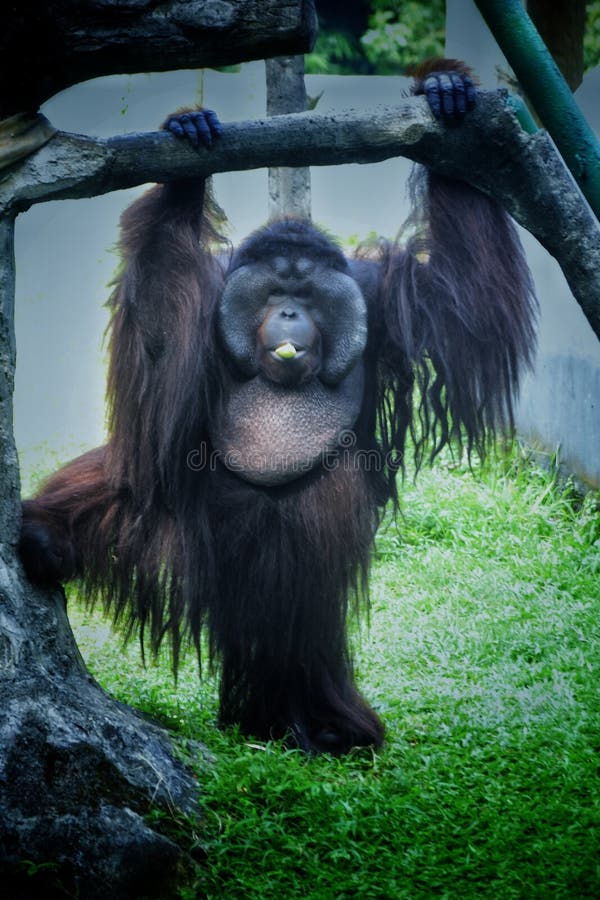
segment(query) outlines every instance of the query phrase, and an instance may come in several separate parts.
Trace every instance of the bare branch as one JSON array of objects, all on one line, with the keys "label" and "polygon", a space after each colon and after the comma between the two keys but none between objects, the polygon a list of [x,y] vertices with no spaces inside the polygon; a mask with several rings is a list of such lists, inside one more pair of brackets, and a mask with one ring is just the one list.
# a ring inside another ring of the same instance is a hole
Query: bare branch
[{"label": "bare branch", "polygon": [[63,0],[49,3],[26,2],[16,5],[0,31],[0,119],[22,111],[35,111],[41,102],[64,88],[84,80],[107,74],[224,66],[248,60],[310,51],[316,35],[316,16],[313,0],[202,0]]},{"label": "bare branch", "polygon": [[129,135],[102,140],[60,133],[0,184],[0,207],[21,209],[43,200],[73,197],[87,197],[147,182],[207,176],[213,173],[276,166],[332,165],[343,163],[368,163],[403,155],[446,175],[464,180],[494,197],[557,258],[574,293],[596,333],[600,336],[600,227],[544,131],[531,136],[522,131],[500,94],[483,94],[477,109],[460,128],[447,129],[433,121],[422,98],[409,98],[396,107],[379,108],[372,113],[345,112],[334,115],[307,113],[283,115],[266,120],[225,124],[221,140],[208,150],[195,151],[165,133]]}]

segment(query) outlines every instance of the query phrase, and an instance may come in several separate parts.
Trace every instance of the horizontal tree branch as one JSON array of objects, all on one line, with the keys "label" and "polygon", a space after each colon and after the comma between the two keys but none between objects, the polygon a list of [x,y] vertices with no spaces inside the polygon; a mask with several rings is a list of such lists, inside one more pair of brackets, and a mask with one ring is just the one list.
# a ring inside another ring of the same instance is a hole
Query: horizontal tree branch
[{"label": "horizontal tree branch", "polygon": [[43,200],[92,196],[148,182],[207,176],[213,173],[276,166],[334,165],[344,163],[370,163],[400,155],[424,164],[439,173],[466,181],[499,200],[513,217],[528,230],[558,259],[574,294],[595,331],[600,337],[600,227],[545,132],[529,135],[521,129],[502,94],[482,94],[478,107],[459,128],[446,128],[433,120],[423,98],[410,98],[393,107],[378,108],[371,113],[345,112],[329,115],[308,112],[224,125],[222,137],[210,149],[195,150],[166,133],[132,134],[104,140],[60,133],[0,183],[0,207],[22,209]]},{"label": "horizontal tree branch", "polygon": [[316,37],[317,23],[313,0],[174,0],[62,0],[58,2],[17,4],[5,17],[0,35],[0,119],[18,112],[35,111],[42,101],[69,86],[100,75],[225,66],[253,59],[309,52]]}]

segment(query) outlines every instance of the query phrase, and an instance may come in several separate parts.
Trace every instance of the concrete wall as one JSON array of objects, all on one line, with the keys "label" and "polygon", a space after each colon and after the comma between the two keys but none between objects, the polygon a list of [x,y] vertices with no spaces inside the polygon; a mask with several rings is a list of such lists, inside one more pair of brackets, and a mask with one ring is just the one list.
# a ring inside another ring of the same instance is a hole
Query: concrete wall
[{"label": "concrete wall", "polygon": [[[116,242],[119,213],[140,191],[135,189],[88,200],[55,202],[34,207],[17,221],[17,325],[18,359],[15,401],[15,431],[25,473],[40,462],[47,468],[103,441],[105,372],[101,341],[107,320],[104,306],[117,259],[111,249]],[[542,307],[539,355],[535,375],[526,384],[518,417],[519,430],[552,453],[557,449],[568,467],[589,482],[600,485],[600,415],[597,402],[600,373],[600,346],[572,297],[557,264],[529,235],[524,236]],[[172,109],[197,102],[202,94],[204,105],[215,107],[224,121],[264,116],[265,106],[264,64],[254,63],[243,66],[240,74],[206,72],[202,83],[197,72],[184,72],[104,78],[71,88],[47,103],[44,112],[61,129],[103,136],[121,132],[152,130]],[[391,237],[406,215],[405,186],[411,163],[400,159],[367,166],[354,165],[312,169],[314,219],[342,238],[364,237],[371,231]],[[448,54],[469,59],[482,75],[485,86],[495,86],[499,52],[471,0],[448,0]],[[266,171],[217,175],[216,192],[231,221],[231,238],[235,243],[266,220],[268,199]],[[309,96],[323,92],[318,110],[358,107],[369,109],[378,103],[393,103],[409,84],[401,78],[310,77],[306,80]],[[580,92],[587,111],[598,126],[600,85],[587,83]]]},{"label": "concrete wall", "polygon": [[[541,308],[538,354],[534,374],[525,382],[517,415],[519,433],[547,455],[557,454],[566,472],[575,474],[580,480],[600,488],[600,343],[576,303],[557,263],[530,234],[520,231],[533,275]],[[492,89],[502,83],[499,71],[509,71],[506,61],[472,0],[447,0],[447,55],[467,59],[481,76],[483,86]],[[600,135],[600,67],[587,75],[575,97],[589,123]]]},{"label": "concrete wall", "polygon": [[[143,188],[86,200],[62,201],[39,205],[18,218],[16,231],[17,283],[16,321],[18,352],[15,397],[15,432],[27,489],[29,472],[40,464],[46,469],[103,442],[105,371],[101,340],[108,321],[104,304],[110,293],[108,285],[118,262],[114,251],[119,217],[122,210]],[[263,62],[244,64],[239,74],[206,72],[201,85],[197,71],[102,78],[69,89],[45,104],[44,112],[59,129],[102,136],[125,132],[154,130],[170,111],[200,101],[216,109],[224,122],[259,117],[265,114],[265,77]],[[406,216],[405,185],[412,164],[399,158],[374,165],[352,165],[312,169],[313,218],[341,238],[364,237],[371,231],[392,236]],[[229,173],[215,177],[216,196],[230,218],[230,239],[236,244],[267,219],[268,196],[266,170],[253,172]],[[393,103],[408,86],[406,78],[311,77],[307,80],[309,96],[323,93],[318,110],[358,107],[369,109],[378,103]]]}]

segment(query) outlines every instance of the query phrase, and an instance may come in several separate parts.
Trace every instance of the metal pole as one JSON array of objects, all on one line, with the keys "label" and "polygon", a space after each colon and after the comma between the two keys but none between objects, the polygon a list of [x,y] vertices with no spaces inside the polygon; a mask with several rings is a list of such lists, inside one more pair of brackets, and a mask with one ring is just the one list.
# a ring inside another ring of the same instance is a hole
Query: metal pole
[{"label": "metal pole", "polygon": [[596,216],[600,221],[600,144],[575,102],[570,89],[523,6],[519,0],[475,0],[476,4],[506,57],[544,126],[549,133]]}]

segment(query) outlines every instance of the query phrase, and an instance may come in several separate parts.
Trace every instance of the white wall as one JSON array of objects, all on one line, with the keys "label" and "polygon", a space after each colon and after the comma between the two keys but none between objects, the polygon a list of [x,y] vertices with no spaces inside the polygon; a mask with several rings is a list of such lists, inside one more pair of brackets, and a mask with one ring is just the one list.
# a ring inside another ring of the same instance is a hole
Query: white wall
[{"label": "white wall", "polygon": [[[113,251],[120,212],[140,190],[136,189],[87,200],[53,202],[34,207],[17,220],[17,296],[16,317],[18,358],[15,397],[15,433],[25,473],[41,461],[47,467],[104,441],[104,363],[100,344],[107,320],[105,304],[117,259]],[[600,484],[600,415],[597,403],[600,365],[600,346],[572,297],[557,264],[530,236],[524,235],[543,310],[537,375],[527,383],[519,413],[519,426],[524,434],[539,437],[551,452],[560,444],[563,458],[580,475]],[[101,136],[154,129],[172,109],[200,102],[217,110],[223,121],[262,117],[265,109],[264,63],[244,64],[239,75],[206,71],[202,84],[196,71],[98,79],[65,91],[45,105],[46,115],[61,129]],[[370,230],[391,237],[406,216],[405,185],[411,163],[400,159],[367,166],[354,165],[312,169],[313,218],[341,237],[366,236]],[[494,87],[499,53],[472,0],[448,0],[448,54],[468,59],[482,75],[485,87]],[[231,220],[231,238],[235,244],[268,217],[266,171],[224,174],[215,179],[217,196]],[[318,111],[393,103],[408,86],[406,79],[314,76],[307,78],[308,94],[323,92]],[[598,126],[600,84],[583,86],[582,103]]]},{"label": "white wall", "polygon": [[[600,488],[600,343],[574,299],[558,264],[530,234],[520,231],[535,282],[541,309],[538,356],[534,374],[525,382],[517,417],[518,429],[525,438],[549,454],[557,453],[567,472],[576,474],[581,480]],[[506,61],[472,0],[447,0],[447,32],[446,55],[467,59],[481,76],[483,86],[491,90],[498,86],[498,69],[509,70]],[[575,97],[591,126],[600,135],[600,66],[587,75]]]},{"label": "white wall", "polygon": [[[16,322],[18,353],[15,398],[15,432],[25,477],[40,461],[48,468],[104,441],[104,398],[105,376],[101,340],[108,320],[104,305],[117,261],[114,251],[120,212],[142,189],[135,189],[86,200],[61,201],[39,205],[18,218],[16,236],[17,268]],[[224,122],[265,116],[264,63],[244,64],[239,75],[206,71],[202,85],[197,71],[102,78],[69,89],[45,104],[44,112],[59,129],[102,136],[134,131],[152,131],[175,108],[200,102],[216,109]],[[400,159],[373,165],[313,169],[313,219],[341,237],[364,236],[371,230],[392,236],[405,216],[405,182],[411,163]],[[267,177],[264,171],[223,174],[215,178],[216,196],[230,218],[230,238],[235,244],[267,219]],[[319,111],[394,102],[407,87],[405,78],[310,77],[306,80],[310,96],[323,91]]]}]

